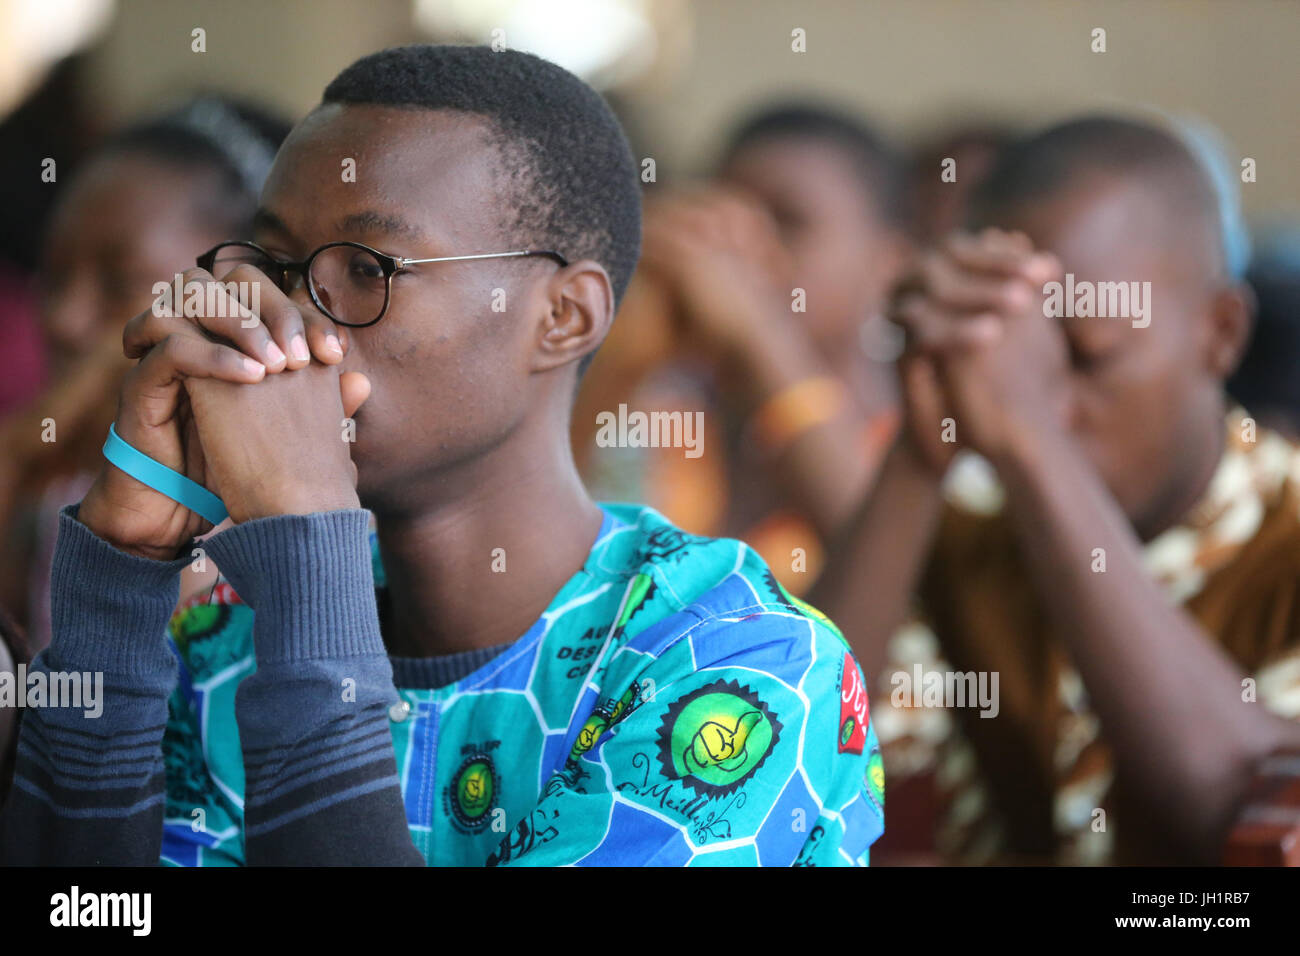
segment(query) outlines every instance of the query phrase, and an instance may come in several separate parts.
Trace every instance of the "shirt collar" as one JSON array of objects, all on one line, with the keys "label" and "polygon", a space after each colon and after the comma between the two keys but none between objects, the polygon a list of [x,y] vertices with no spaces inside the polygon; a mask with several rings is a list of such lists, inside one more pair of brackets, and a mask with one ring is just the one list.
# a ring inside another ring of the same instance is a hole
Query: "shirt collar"
[{"label": "shirt collar", "polygon": [[1229,562],[1258,531],[1269,506],[1296,475],[1297,452],[1294,446],[1279,434],[1260,427],[1242,408],[1233,406],[1225,417],[1226,437],[1224,451],[1205,492],[1178,524],[1168,529],[1144,546],[1144,565],[1175,603],[1183,603],[1199,592],[1210,575]]}]

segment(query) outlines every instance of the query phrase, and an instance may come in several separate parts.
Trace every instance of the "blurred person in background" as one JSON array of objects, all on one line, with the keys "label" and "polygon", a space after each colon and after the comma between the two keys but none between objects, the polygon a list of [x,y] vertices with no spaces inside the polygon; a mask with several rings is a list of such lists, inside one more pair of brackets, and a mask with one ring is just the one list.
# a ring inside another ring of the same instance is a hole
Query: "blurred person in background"
[{"label": "blurred person in background", "polygon": [[[1063,123],[1009,149],[976,196],[973,224],[985,233],[956,237],[926,256],[900,290],[892,313],[908,330],[910,345],[902,363],[906,423],[845,546],[835,553],[810,600],[843,623],[867,672],[883,676],[874,716],[883,741],[901,739],[894,726],[910,711],[953,718],[936,756],[941,811],[934,848],[947,858],[970,862],[1215,863],[1254,774],[1270,753],[1300,747],[1300,451],[1282,436],[1259,427],[1225,399],[1223,383],[1237,364],[1249,335],[1251,296],[1242,282],[1244,232],[1209,165],[1179,135],[1127,120],[1099,117]],[[1050,281],[1149,283],[1145,304],[1108,317],[1046,309]],[[993,465],[1000,487],[996,499],[944,502],[940,484],[958,447],[971,447]],[[924,664],[891,641],[914,593],[943,655]]]},{"label": "blurred person in background", "polygon": [[62,192],[45,230],[38,281],[40,321],[52,383],[38,398],[0,423],[0,446],[7,450],[0,468],[0,600],[26,628],[33,653],[50,640],[48,576],[58,509],[82,497],[99,467],[104,439],[116,412],[116,396],[129,363],[122,354],[122,331],[128,319],[151,306],[153,283],[191,267],[195,256],[225,237],[248,235],[261,184],[289,125],[256,108],[206,95],[118,133],[91,155]]},{"label": "blurred person in background", "polygon": [[[891,363],[897,350],[881,311],[888,290],[910,256],[904,171],[898,155],[882,137],[854,117],[816,105],[777,106],[752,116],[731,136],[710,186],[671,192],[647,206],[643,263],[619,322],[587,377],[574,419],[575,446],[584,457],[586,477],[598,488],[608,487],[613,467],[641,482],[629,488],[695,531],[740,537],[762,554],[784,586],[802,594],[821,567],[823,542],[852,513],[898,423]],[[678,448],[629,451],[591,448],[595,415],[616,409],[620,401],[637,409],[703,412],[703,454],[690,459]]]},{"label": "blurred person in background", "polygon": [[37,312],[34,278],[38,266],[40,230],[63,187],[103,133],[99,116],[87,99],[83,56],[71,56],[54,65],[38,87],[0,122],[0,259],[0,339],[5,343],[0,358],[0,420],[36,397],[47,382],[47,371]]}]

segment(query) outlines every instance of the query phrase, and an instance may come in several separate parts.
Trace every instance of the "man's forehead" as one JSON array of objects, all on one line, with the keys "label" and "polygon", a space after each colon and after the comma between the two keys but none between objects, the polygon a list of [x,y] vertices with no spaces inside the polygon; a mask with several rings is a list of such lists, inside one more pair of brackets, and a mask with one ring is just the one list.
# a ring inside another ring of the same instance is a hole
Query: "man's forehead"
[{"label": "man's forehead", "polygon": [[[400,212],[375,209],[365,209],[359,211],[344,213],[333,220],[333,228],[338,232],[349,235],[378,235],[396,237],[418,242],[426,242],[432,238],[428,230],[408,220]],[[263,205],[257,211],[254,218],[254,231],[277,233],[290,237],[295,236],[294,227],[290,224],[294,217],[290,213],[280,213],[273,207]]]},{"label": "man's forehead", "polygon": [[468,161],[490,162],[496,159],[492,126],[485,117],[457,110],[431,110],[413,107],[328,103],[317,107],[295,127],[285,143],[284,150],[312,154],[324,150],[350,150],[347,155],[381,156],[394,150],[414,152],[431,162]]},{"label": "man's forehead", "polygon": [[307,117],[296,129],[279,154],[263,195],[264,203],[257,220],[258,227],[294,234],[299,223],[310,218],[314,229],[329,228],[352,235],[385,235],[417,241],[471,230],[488,220],[487,212],[498,205],[497,156],[482,121],[466,113],[359,105],[325,104]]},{"label": "man's forehead", "polygon": [[1181,210],[1172,208],[1167,197],[1144,178],[1095,171],[1079,175],[1057,191],[1018,205],[1006,226],[1024,230],[1039,247],[1053,251],[1076,277],[1097,280],[1145,279],[1154,281],[1169,268],[1169,258],[1189,255],[1185,234],[1196,231],[1200,223],[1190,223]]}]

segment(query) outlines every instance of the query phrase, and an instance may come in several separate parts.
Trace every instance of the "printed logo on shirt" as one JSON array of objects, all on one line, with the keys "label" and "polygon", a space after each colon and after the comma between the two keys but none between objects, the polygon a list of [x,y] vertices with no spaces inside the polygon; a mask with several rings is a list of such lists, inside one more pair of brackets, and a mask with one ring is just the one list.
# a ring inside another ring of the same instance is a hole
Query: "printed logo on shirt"
[{"label": "printed logo on shirt", "polygon": [[690,554],[690,537],[679,529],[669,526],[662,526],[651,531],[647,537],[643,553],[646,559],[660,563],[671,556],[674,563],[678,563]]},{"label": "printed logo on shirt", "polygon": [[872,798],[882,811],[885,803],[885,776],[882,756],[879,750],[874,749],[869,758],[865,780]]},{"label": "printed logo on shirt", "polygon": [[825,827],[819,824],[812,829],[808,839],[800,850],[799,854],[792,866],[797,867],[816,867],[812,860],[826,833]]},{"label": "printed logo on shirt", "polygon": [[499,792],[499,780],[493,761],[487,753],[479,752],[470,755],[463,761],[453,776],[450,784],[444,791],[444,803],[451,818],[464,832],[475,833],[481,831],[489,821],[493,807]]},{"label": "printed logo on shirt", "polygon": [[592,748],[607,729],[625,716],[638,691],[637,684],[632,684],[618,701],[610,699],[601,703],[586,720],[575,741],[568,758],[569,762],[576,762],[578,758]]},{"label": "printed logo on shirt", "polygon": [[868,697],[855,661],[851,655],[846,653],[843,658],[841,680],[841,716],[838,751],[842,753],[862,754],[865,746],[867,728],[869,721]]},{"label": "printed logo on shirt", "polygon": [[619,633],[623,632],[634,615],[648,604],[657,593],[658,587],[652,574],[638,573],[633,579],[626,597],[622,611],[615,623],[615,630]]},{"label": "printed logo on shirt", "polygon": [[689,693],[670,704],[659,730],[660,760],[668,777],[679,779],[700,794],[711,797],[722,796],[737,789],[756,772],[778,741],[782,726],[777,716],[747,687],[736,681],[718,681]]},{"label": "printed logo on shirt", "polygon": [[221,603],[209,603],[194,606],[177,613],[169,623],[169,629],[176,647],[184,652],[189,643],[204,639],[221,631],[229,621],[232,613],[230,605]]}]

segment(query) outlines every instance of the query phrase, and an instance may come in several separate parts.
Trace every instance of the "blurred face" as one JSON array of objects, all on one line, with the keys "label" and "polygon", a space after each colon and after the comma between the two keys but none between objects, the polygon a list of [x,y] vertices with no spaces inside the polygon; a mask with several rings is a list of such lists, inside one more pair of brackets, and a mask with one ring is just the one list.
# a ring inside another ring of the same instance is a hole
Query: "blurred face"
[{"label": "blurred face", "polygon": [[[364,373],[372,384],[371,396],[356,415],[357,437],[352,453],[359,472],[359,495],[364,506],[388,512],[419,507],[451,466],[474,459],[501,445],[525,418],[537,397],[528,390],[536,326],[522,318],[546,313],[551,306],[546,287],[558,266],[545,259],[489,259],[414,265],[393,275],[389,310],[375,326],[345,329],[348,347],[342,369]],[[484,123],[459,113],[332,104],[319,108],[298,126],[281,149],[264,190],[254,239],[276,257],[300,260],[325,243],[351,239],[391,255],[414,258],[497,253],[536,245],[533,237],[506,234],[502,222],[498,151],[486,140]],[[299,284],[290,296],[304,313],[316,311],[305,289]],[[343,182],[341,159],[356,159],[356,182]],[[504,293],[505,311],[492,310]]]},{"label": "blurred face", "polygon": [[808,309],[805,317],[814,339],[827,350],[856,344],[860,324],[881,309],[888,289],[904,264],[905,247],[899,235],[883,223],[848,158],[836,147],[822,142],[794,137],[775,137],[746,144],[722,169],[720,179],[748,191],[767,206],[774,217],[793,266],[798,285],[806,290]]},{"label": "blurred face", "polygon": [[47,235],[41,279],[43,327],[55,374],[65,371],[71,362],[93,350],[102,336],[120,331],[129,318],[151,307],[153,284],[193,266],[194,258],[223,238],[218,225],[200,223],[194,200],[195,190],[212,187],[206,181],[211,175],[138,156],[122,155],[100,158],[81,172],[61,199]]},{"label": "blurred face", "polygon": [[1195,462],[1208,441],[1218,441],[1220,388],[1224,357],[1235,348],[1232,323],[1216,322],[1216,289],[1208,273],[1213,260],[1208,235],[1196,222],[1172,220],[1166,201],[1149,185],[1139,181],[1096,177],[1076,184],[1063,193],[1008,217],[1005,226],[1025,231],[1039,247],[1055,252],[1076,282],[1150,282],[1149,327],[1137,328],[1126,318],[1064,318],[1071,359],[1072,430],[1081,447],[1139,531],[1158,519],[1187,480],[1188,461]]}]

